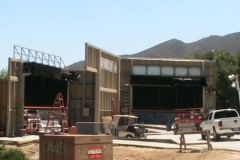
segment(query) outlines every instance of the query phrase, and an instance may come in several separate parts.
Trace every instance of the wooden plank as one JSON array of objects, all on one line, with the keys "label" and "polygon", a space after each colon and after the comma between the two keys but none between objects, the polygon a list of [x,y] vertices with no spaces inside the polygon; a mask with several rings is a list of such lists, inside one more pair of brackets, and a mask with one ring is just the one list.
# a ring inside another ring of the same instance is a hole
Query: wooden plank
[{"label": "wooden plank", "polygon": [[87,67],[86,70],[92,72],[97,73],[99,71],[96,69],[91,67]]},{"label": "wooden plank", "polygon": [[197,145],[206,144],[206,142],[202,143],[184,143],[187,145]]},{"label": "wooden plank", "polygon": [[10,81],[14,82],[18,82],[18,77],[12,76],[10,76]]},{"label": "wooden plank", "polygon": [[207,132],[205,131],[196,131],[192,132],[184,132],[184,134],[201,134]]},{"label": "wooden plank", "polygon": [[117,90],[116,89],[112,89],[108,88],[100,87],[100,91],[106,92],[117,93]]}]

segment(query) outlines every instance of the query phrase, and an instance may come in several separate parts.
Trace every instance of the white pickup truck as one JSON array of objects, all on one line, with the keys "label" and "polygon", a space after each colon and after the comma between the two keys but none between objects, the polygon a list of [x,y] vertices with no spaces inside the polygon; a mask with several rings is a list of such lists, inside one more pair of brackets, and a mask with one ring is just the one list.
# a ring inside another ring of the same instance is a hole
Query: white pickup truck
[{"label": "white pickup truck", "polygon": [[[235,135],[240,133],[240,118],[238,112],[234,109],[222,109],[220,110],[214,110],[208,113],[205,120],[200,125],[200,129],[206,131],[204,130],[209,130],[211,135],[213,135],[214,140],[219,140],[221,136],[227,136],[228,139]],[[205,135],[202,135],[202,139],[206,139]]]}]

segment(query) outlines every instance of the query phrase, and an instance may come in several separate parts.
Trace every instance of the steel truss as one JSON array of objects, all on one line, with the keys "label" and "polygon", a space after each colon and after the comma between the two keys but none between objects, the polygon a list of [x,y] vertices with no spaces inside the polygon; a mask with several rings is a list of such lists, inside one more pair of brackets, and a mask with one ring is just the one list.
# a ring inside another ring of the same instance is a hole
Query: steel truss
[{"label": "steel truss", "polygon": [[[18,58],[23,61],[34,62],[43,64],[56,67],[59,68],[64,68],[66,67],[61,57],[57,56],[42,52],[34,50],[19,46],[15,45],[14,46],[13,53],[13,57],[16,58]],[[19,57],[16,57],[17,56]]]}]

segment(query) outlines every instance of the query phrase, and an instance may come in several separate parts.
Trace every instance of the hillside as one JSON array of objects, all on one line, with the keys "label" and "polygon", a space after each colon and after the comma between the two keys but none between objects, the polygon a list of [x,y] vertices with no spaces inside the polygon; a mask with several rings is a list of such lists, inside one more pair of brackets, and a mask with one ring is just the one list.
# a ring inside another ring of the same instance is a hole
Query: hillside
[{"label": "hillside", "polygon": [[[185,43],[179,40],[175,39],[170,40],[159,44],[152,47],[143,51],[134,54],[128,55],[119,55],[122,57],[143,57],[164,58],[183,58],[187,56],[190,56],[196,53],[205,53],[211,51],[228,51],[233,54],[235,55],[239,50],[240,52],[240,32],[236,32],[238,33],[234,33],[223,36],[212,35],[208,37],[206,37],[191,43]],[[84,61],[80,61],[75,63],[68,66],[71,69],[83,69],[85,64],[85,62]]]},{"label": "hillside", "polygon": [[76,62],[68,66],[69,69],[78,70],[83,70],[85,67],[85,60],[77,62]]},{"label": "hillside", "polygon": [[137,57],[152,57],[171,58],[182,58],[188,56],[190,56],[196,53],[204,53],[208,52],[212,50],[217,51],[228,51],[233,54],[237,54],[238,50],[240,50],[240,32],[236,32],[238,33],[234,33],[223,36],[211,36],[204,38],[192,43],[185,43],[179,40],[173,39],[157,45],[143,51],[130,55],[132,58],[132,56]]}]

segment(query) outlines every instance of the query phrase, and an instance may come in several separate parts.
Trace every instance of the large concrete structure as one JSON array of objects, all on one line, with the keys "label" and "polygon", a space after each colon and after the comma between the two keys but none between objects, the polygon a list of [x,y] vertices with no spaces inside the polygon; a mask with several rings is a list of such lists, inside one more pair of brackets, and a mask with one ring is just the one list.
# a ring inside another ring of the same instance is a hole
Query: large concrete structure
[{"label": "large concrete structure", "polygon": [[84,70],[78,72],[82,77],[80,81],[76,83],[70,83],[69,106],[69,114],[71,118],[72,125],[77,121],[101,121],[101,116],[108,116],[112,114],[111,99],[115,99],[119,114],[134,114],[139,116],[140,120],[149,123],[164,124],[172,118],[170,113],[176,108],[203,108],[203,112],[216,108],[216,97],[215,90],[216,86],[215,67],[215,62],[207,60],[177,59],[147,58],[121,57],[121,58],[94,46],[86,44],[86,65]]},{"label": "large concrete structure", "polygon": [[[165,124],[171,117],[171,112],[176,108],[202,108],[206,112],[210,109],[216,108],[216,97],[215,90],[216,86],[215,65],[215,61],[184,59],[141,58],[127,57],[120,57],[95,46],[85,43],[85,68],[73,71],[71,71],[71,75],[78,73],[82,77],[76,81],[64,81],[70,79],[67,77],[63,77],[63,73],[66,69],[59,65],[61,61],[58,56],[46,61],[54,63],[43,65],[44,59],[41,61],[36,61],[36,56],[32,56],[32,50],[28,50],[31,54],[25,55],[28,59],[27,61],[20,57],[9,58],[9,75],[7,85],[7,96],[7,100],[2,100],[6,109],[1,111],[6,112],[6,124],[1,124],[6,127],[6,136],[19,135],[23,120],[23,110],[27,108],[42,110],[50,109],[55,96],[59,92],[63,93],[65,105],[68,108],[69,126],[75,125],[76,122],[97,121],[101,121],[101,116],[108,116],[112,115],[112,99],[114,99],[117,109],[117,114],[134,114],[139,116],[140,121],[147,123]],[[35,57],[33,64],[28,58]]]},{"label": "large concrete structure", "polygon": [[130,57],[121,59],[121,99],[121,106],[123,110],[123,113],[131,113],[140,117],[141,121],[152,124],[165,124],[173,120],[171,113],[174,109],[195,108],[202,108],[202,112],[206,112],[210,109],[216,109],[216,96],[215,92],[216,88],[215,65],[215,61],[204,60],[182,59],[145,58],[138,58]]}]

